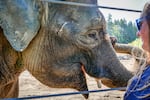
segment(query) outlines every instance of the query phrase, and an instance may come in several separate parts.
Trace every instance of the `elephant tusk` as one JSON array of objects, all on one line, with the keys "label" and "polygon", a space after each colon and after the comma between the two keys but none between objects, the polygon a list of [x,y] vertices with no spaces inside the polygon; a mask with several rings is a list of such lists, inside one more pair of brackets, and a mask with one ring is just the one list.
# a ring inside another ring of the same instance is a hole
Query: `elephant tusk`
[{"label": "elephant tusk", "polygon": [[100,80],[96,79],[95,79],[97,83],[97,87],[100,88],[102,87],[101,82]]}]

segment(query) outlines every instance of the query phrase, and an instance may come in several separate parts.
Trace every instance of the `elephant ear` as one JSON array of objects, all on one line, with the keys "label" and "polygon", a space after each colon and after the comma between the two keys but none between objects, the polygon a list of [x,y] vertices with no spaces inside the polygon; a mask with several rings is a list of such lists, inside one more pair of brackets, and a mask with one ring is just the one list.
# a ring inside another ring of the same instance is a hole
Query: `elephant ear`
[{"label": "elephant ear", "polygon": [[11,45],[15,50],[19,51],[23,51],[28,46],[31,41],[36,35],[40,27],[40,5],[38,1],[36,0],[0,0],[0,26],[2,27],[4,34]]}]

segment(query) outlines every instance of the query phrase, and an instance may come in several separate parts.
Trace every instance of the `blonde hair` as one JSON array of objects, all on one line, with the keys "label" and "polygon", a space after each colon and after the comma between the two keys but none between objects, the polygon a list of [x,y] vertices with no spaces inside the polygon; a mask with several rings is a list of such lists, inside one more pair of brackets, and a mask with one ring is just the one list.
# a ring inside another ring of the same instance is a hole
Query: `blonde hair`
[{"label": "blonde hair", "polygon": [[[148,1],[144,6],[143,10],[141,14],[141,17],[149,16],[150,17],[150,1]],[[150,66],[150,51],[147,52],[146,50],[145,52],[147,56],[146,57],[146,63],[145,61],[144,66],[143,64],[140,70],[140,72],[143,68],[144,70],[146,66],[147,65],[149,64]],[[147,20],[146,18],[147,24],[148,22],[149,30],[150,30],[150,18],[148,18]],[[150,45],[150,31],[149,32],[149,43]],[[150,50],[150,49],[149,48],[149,50]],[[149,46],[149,47],[150,47],[150,46]]]}]

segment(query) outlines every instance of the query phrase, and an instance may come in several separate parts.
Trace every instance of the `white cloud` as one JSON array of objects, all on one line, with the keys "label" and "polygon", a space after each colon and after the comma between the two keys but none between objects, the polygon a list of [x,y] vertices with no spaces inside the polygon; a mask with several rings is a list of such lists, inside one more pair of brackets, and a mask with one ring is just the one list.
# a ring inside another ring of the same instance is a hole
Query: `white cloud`
[{"label": "white cloud", "polygon": [[[137,10],[141,10],[141,12],[143,8],[145,3],[150,0],[111,0],[113,1],[107,0],[98,0],[99,5],[104,6],[112,7],[121,8],[132,9]],[[112,14],[113,19],[117,19],[124,18],[128,21],[130,21],[134,22],[135,20],[136,19],[140,17],[140,13],[130,12],[124,11],[120,11],[105,9],[100,8],[100,9],[106,18],[106,20],[109,13]]]}]

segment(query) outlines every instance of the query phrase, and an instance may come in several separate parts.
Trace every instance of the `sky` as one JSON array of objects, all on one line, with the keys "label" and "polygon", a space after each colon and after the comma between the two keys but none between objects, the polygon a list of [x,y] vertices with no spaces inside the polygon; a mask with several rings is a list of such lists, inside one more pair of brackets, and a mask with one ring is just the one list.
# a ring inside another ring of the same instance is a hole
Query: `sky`
[{"label": "sky", "polygon": [[[103,6],[113,7],[120,8],[130,9],[137,10],[141,10],[141,12],[143,8],[145,3],[148,1],[150,1],[150,0],[98,0],[98,5]],[[100,10],[104,15],[107,20],[109,12],[111,14],[113,19],[119,19],[124,18],[128,21],[130,21],[135,22],[135,18],[136,19],[140,17],[140,13],[134,12],[121,11],[113,10],[106,9],[100,8]]]}]

